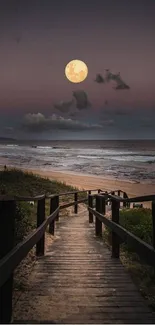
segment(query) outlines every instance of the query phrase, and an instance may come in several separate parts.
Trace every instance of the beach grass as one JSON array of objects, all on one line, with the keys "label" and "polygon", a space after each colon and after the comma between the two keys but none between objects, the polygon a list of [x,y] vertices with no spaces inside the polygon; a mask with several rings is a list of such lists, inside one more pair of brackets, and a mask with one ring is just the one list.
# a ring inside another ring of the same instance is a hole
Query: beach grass
[{"label": "beach grass", "polygon": [[[55,180],[50,180],[34,174],[31,172],[23,172],[22,170],[13,168],[12,169],[8,168],[10,169],[0,171],[0,195],[21,196],[30,196],[32,197],[43,194],[49,195],[50,194],[58,194],[68,192],[78,191],[78,188],[68,185],[63,182],[59,182]],[[15,225],[15,244],[21,241],[32,229],[36,227],[36,223],[37,203],[32,206],[27,202],[17,202],[16,216]],[[62,203],[74,201],[74,195],[66,195],[60,197],[60,204]],[[45,211],[46,216],[49,216],[50,200],[46,200]],[[79,193],[78,198],[86,198],[86,193]]]},{"label": "beach grass", "polygon": [[[120,255],[121,260],[130,273],[133,280],[138,287],[142,295],[147,299],[149,306],[155,310],[155,272],[154,268],[146,264],[133,250],[133,249],[126,244],[121,244]],[[129,231],[133,234],[141,239],[148,244],[152,245],[152,213],[151,209],[145,208],[136,208],[132,209],[122,209],[120,212],[120,224]],[[111,230],[105,226],[105,229],[103,237],[105,242],[111,247]]]}]

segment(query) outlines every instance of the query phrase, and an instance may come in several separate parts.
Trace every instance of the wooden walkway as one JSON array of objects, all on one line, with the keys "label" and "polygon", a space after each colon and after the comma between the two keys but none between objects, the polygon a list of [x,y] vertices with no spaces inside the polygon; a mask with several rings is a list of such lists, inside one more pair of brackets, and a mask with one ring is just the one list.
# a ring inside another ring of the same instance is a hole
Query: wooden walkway
[{"label": "wooden walkway", "polygon": [[49,248],[45,256],[38,259],[35,266],[26,291],[22,295],[16,306],[16,311],[13,323],[73,323],[137,323],[155,323],[155,317],[133,283],[128,273],[122,265],[119,260],[111,258],[111,253],[101,239],[95,237],[94,230],[94,224],[89,224],[88,219],[88,213],[86,209],[82,207],[86,212],[82,211],[77,215],[61,218],[56,227],[56,238]]}]

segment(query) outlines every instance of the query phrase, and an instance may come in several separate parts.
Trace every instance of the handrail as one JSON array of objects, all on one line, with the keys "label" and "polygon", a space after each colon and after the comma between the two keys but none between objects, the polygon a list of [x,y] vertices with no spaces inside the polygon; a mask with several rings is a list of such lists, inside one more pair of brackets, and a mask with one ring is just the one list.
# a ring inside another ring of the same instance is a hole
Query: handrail
[{"label": "handrail", "polygon": [[38,201],[44,198],[48,199],[53,198],[57,196],[61,196],[70,195],[77,193],[86,193],[90,191],[92,192],[93,191],[98,191],[98,189],[94,189],[92,190],[82,190],[70,192],[65,192],[61,193],[51,194],[48,195],[44,194],[36,196],[16,196],[16,195],[14,196],[0,195],[0,201],[9,201],[13,200],[20,201]]},{"label": "handrail", "polygon": [[[77,214],[78,210],[78,204],[88,201],[89,222],[93,222],[93,215],[96,215],[96,236],[102,233],[101,227],[103,222],[112,229],[112,234],[115,233],[116,235],[112,237],[112,255],[119,258],[119,247],[120,241],[119,236],[122,240],[131,244],[139,255],[142,255],[145,260],[149,261],[149,264],[154,266],[155,257],[155,237],[154,239],[154,247],[148,245],[119,225],[119,207],[121,201],[124,206],[125,202],[136,202],[155,201],[155,195],[150,195],[131,198],[128,198],[126,192],[120,190],[110,191],[104,191],[100,189],[96,189],[94,190],[82,190],[57,194],[45,194],[34,196],[14,196],[0,195],[0,199],[2,212],[2,224],[2,228],[0,223],[1,232],[0,253],[2,257],[0,260],[0,285],[3,289],[2,291],[5,298],[12,299],[12,286],[13,272],[15,269],[23,259],[34,246],[36,243],[36,254],[39,256],[44,255],[45,230],[49,224],[49,233],[54,235],[55,222],[59,220],[59,211],[70,206],[74,206],[74,213]],[[37,201],[37,228],[27,236],[28,237],[13,248],[13,228],[16,206],[16,201]],[[0,323],[6,323],[10,322],[12,311],[11,303],[8,310],[2,306],[3,312],[0,311]],[[100,211],[105,208],[106,201],[112,201],[112,221],[108,220]],[[60,205],[59,204],[59,196],[66,196],[74,194],[74,201]],[[45,219],[45,200],[50,198],[50,215]],[[5,239],[3,232],[3,226],[8,237],[6,240],[8,241],[7,250],[3,249],[3,242]],[[88,193],[87,197],[78,200],[78,193]],[[93,208],[93,198],[96,198],[96,212]],[[153,203],[153,214],[155,220],[155,203]],[[117,191],[119,194],[123,193],[124,198],[118,195],[114,195]],[[100,205],[98,200],[103,200],[104,205]],[[155,236],[155,221],[153,221],[154,233],[154,238]],[[9,287],[7,284],[10,278]],[[98,193],[90,194],[97,191]],[[8,252],[9,247],[10,247],[10,251]]]},{"label": "handrail", "polygon": [[[115,195],[101,192],[97,195],[95,195],[96,199],[96,211],[93,206],[93,201],[94,195],[89,195],[89,201],[88,199],[89,204],[88,208],[89,214],[89,222],[93,222],[93,216],[96,216],[95,229],[96,236],[102,236],[102,223],[103,223],[112,230],[112,256],[118,258],[119,258],[120,245],[121,241],[125,242],[131,246],[139,256],[143,258],[149,265],[155,267],[155,196],[153,193],[152,195],[140,196],[129,198],[125,192],[124,193],[125,198]],[[120,203],[123,201],[123,206],[127,206],[124,203],[131,202],[146,202],[148,201],[152,201],[152,231],[153,239],[152,246],[147,244],[142,240],[128,231],[123,227],[119,223],[119,217]],[[112,206],[112,220],[110,220],[105,216],[106,208],[106,202],[110,199]],[[114,191],[111,192],[114,193]]]},{"label": "handrail", "polygon": [[25,239],[13,248],[5,257],[0,260],[0,287],[5,283],[11,274],[14,270],[33,247],[40,239],[45,231],[47,227],[55,218],[59,210],[59,208],[57,208],[52,214],[48,216],[46,220],[34,231],[28,235]]},{"label": "handrail", "polygon": [[107,218],[102,214],[92,208],[89,207],[88,210],[93,214],[103,223],[118,235],[121,239],[132,247],[146,262],[152,266],[154,266],[155,264],[155,249],[150,245],[146,243],[142,240],[128,231],[123,227],[115,222]]},{"label": "handrail", "polygon": [[[119,196],[115,195],[114,195],[107,193],[108,194],[104,194],[104,195],[106,199],[109,198],[109,199],[114,200],[120,202],[142,202],[153,201],[155,200],[155,196],[153,193],[152,195],[140,196],[129,198],[123,198]],[[103,197],[102,192],[99,194],[95,194],[95,196],[98,196]]]},{"label": "handrail", "polygon": [[[0,260],[0,287],[3,285],[14,270],[28,253],[33,247],[40,240],[44,233],[48,225],[50,225],[55,219],[58,214],[59,210],[85,202],[88,200],[88,196],[87,198],[82,199],[65,204],[61,205],[54,210],[41,224],[36,230],[31,233],[21,242],[17,245],[6,255],[1,259]],[[28,201],[35,200],[39,201],[46,198],[50,198],[52,200],[56,199],[59,195],[55,194],[50,196],[42,195],[31,197],[8,196],[4,195],[0,196],[0,200],[3,201],[12,201],[16,200],[23,201],[21,200]],[[84,190],[86,191],[71,192],[61,193],[60,195],[75,194],[81,192],[86,192],[89,190]]]}]

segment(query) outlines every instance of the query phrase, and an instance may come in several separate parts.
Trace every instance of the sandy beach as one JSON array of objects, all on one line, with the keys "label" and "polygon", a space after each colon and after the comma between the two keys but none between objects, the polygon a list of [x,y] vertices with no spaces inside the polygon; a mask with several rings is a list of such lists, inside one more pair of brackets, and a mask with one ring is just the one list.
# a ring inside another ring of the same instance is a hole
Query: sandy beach
[{"label": "sandy beach", "polygon": [[[64,182],[68,185],[71,185],[77,187],[82,190],[83,189],[95,189],[100,188],[103,190],[116,190],[120,189],[128,194],[129,197],[141,196],[144,195],[155,194],[155,185],[153,184],[145,184],[130,182],[123,180],[109,179],[103,178],[99,176],[94,176],[72,173],[53,171],[42,171],[35,169],[34,170],[30,169],[32,170],[27,170],[25,171],[30,171],[34,173],[43,177],[48,177],[49,179]],[[150,202],[146,203],[145,202],[145,206],[150,207]]]},{"label": "sandy beach", "polygon": [[[140,183],[132,182],[133,181],[120,180],[112,178],[107,178],[99,176],[93,175],[74,173],[76,172],[54,171],[56,170],[48,171],[37,169],[26,169],[22,168],[23,171],[32,172],[43,177],[47,177],[51,180],[55,180],[66,183],[67,185],[71,185],[76,187],[80,189],[81,190],[85,189],[86,190],[96,189],[100,188],[104,191],[105,190],[109,191],[112,190],[117,190],[119,189],[126,192],[127,193],[129,197],[141,196],[146,195],[155,194],[155,184]],[[2,165],[5,161],[1,159],[1,165],[0,169],[3,169]],[[149,202],[144,204],[146,205],[145,206],[151,207]],[[9,165],[8,163],[8,167],[9,169]]]}]

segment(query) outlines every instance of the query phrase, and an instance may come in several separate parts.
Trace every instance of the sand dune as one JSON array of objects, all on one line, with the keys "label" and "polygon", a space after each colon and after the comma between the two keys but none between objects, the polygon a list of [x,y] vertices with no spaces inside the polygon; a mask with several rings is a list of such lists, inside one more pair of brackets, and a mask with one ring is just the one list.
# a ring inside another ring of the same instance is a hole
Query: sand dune
[{"label": "sand dune", "polygon": [[[63,182],[67,183],[66,184],[78,187],[80,189],[95,189],[100,188],[103,190],[115,190],[120,189],[128,194],[129,197],[141,196],[144,195],[155,194],[155,185],[151,184],[145,184],[130,182],[122,180],[110,179],[103,178],[99,176],[86,175],[66,172],[50,171],[42,171],[35,169],[34,170],[30,170],[34,173],[44,177],[47,177],[52,180],[57,180]],[[149,202],[144,204],[146,205],[145,206],[151,207]]]}]

